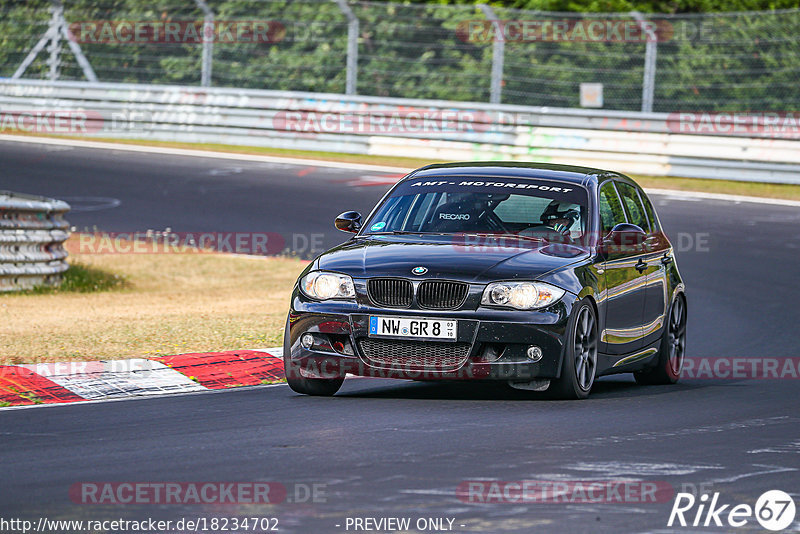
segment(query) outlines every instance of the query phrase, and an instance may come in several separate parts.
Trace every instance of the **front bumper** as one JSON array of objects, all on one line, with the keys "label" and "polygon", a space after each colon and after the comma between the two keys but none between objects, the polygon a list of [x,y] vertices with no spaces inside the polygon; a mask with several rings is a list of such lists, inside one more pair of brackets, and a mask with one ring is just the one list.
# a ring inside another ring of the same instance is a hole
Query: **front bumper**
[{"label": "front bumper", "polygon": [[[337,301],[316,302],[308,299],[296,290],[292,299],[284,347],[287,374],[296,373],[305,378],[333,378],[347,375],[424,380],[460,380],[525,381],[559,378],[564,345],[563,339],[575,297],[568,294],[557,303],[541,311],[524,311],[490,308],[471,310],[444,311],[366,307],[353,302]],[[376,361],[366,349],[365,340],[377,341],[388,349],[402,345],[408,354],[409,343],[406,339],[368,337],[369,316],[422,317],[432,319],[452,319],[458,321],[457,340],[453,341],[424,341],[411,348],[429,364],[428,355],[434,356],[444,351],[452,354],[454,342],[466,356],[448,360],[448,365],[425,365],[416,357]],[[533,345],[541,348],[542,358],[534,363],[526,356],[527,348]],[[315,343],[305,348],[300,341],[304,334],[311,334]]]}]

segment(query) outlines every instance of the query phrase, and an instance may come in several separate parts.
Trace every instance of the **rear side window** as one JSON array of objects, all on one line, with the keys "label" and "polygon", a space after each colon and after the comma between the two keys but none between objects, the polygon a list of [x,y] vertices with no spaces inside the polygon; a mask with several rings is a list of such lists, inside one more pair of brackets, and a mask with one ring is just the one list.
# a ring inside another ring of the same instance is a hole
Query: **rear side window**
[{"label": "rear side window", "polygon": [[616,224],[622,223],[626,222],[626,218],[618,196],[613,183],[609,181],[600,188],[598,206],[602,227],[602,234],[606,236]]},{"label": "rear side window", "polygon": [[659,222],[652,204],[649,199],[643,191],[639,191],[639,195],[650,222],[650,228],[651,232],[655,233],[660,231],[660,227]]},{"label": "rear side window", "polygon": [[635,187],[625,183],[617,182],[617,187],[623,202],[630,223],[638,226],[647,232],[650,228],[645,211]]}]

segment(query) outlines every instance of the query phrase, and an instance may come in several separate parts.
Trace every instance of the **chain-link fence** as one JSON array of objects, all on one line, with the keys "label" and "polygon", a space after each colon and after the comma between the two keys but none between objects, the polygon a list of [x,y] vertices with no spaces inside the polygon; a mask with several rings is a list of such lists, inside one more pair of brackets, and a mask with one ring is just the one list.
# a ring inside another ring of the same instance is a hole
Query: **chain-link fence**
[{"label": "chain-link fence", "polygon": [[800,9],[766,12],[670,16],[666,15],[546,13],[480,6],[356,2],[341,0],[169,0],[154,3],[148,0],[5,0],[0,6],[0,77],[236,87],[566,107],[590,106],[619,110],[795,111],[800,103]]}]

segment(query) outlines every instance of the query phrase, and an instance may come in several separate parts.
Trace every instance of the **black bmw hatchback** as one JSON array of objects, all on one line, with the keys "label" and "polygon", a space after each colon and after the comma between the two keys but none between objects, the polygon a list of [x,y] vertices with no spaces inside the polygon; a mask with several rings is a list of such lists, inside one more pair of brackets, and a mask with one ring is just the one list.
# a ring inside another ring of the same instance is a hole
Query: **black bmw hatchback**
[{"label": "black bmw hatchback", "polygon": [[334,221],[338,229],[355,234],[351,239],[319,256],[302,272],[292,294],[284,341],[284,358],[287,380],[293,391],[314,395],[334,395],[347,374],[420,380],[503,381],[517,388],[547,392],[558,398],[586,398],[597,376],[631,372],[641,384],[668,384],[678,381],[685,352],[687,306],[683,284],[670,243],[646,194],[632,179],[618,173],[589,168],[516,162],[436,164],[413,171],[395,185],[366,218],[355,212],[345,212]]}]

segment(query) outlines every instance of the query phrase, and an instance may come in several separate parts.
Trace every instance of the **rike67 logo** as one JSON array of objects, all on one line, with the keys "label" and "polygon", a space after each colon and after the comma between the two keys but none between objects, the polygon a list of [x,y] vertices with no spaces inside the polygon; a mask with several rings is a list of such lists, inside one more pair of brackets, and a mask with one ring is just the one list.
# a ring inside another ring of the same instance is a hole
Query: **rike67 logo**
[{"label": "rike67 logo", "polygon": [[698,499],[690,493],[677,493],[668,521],[667,526],[718,527],[728,526],[733,527],[743,527],[751,523],[754,518],[764,529],[772,531],[780,531],[790,527],[794,520],[796,512],[795,504],[791,496],[781,490],[771,490],[762,494],[756,501],[754,507],[744,503],[735,505],[720,503],[720,492],[715,492],[711,498],[706,494],[702,494]]}]

